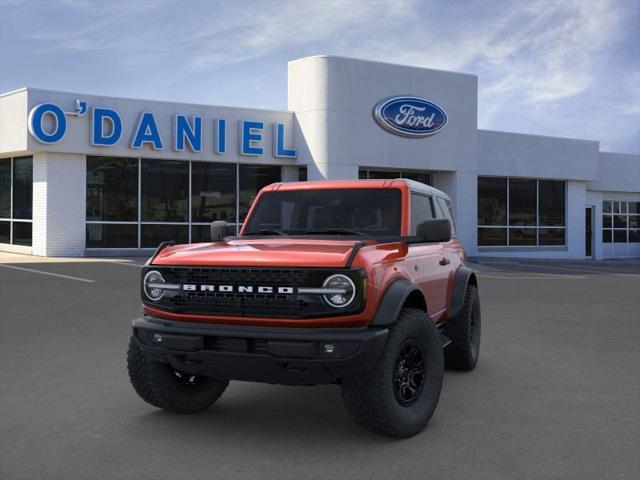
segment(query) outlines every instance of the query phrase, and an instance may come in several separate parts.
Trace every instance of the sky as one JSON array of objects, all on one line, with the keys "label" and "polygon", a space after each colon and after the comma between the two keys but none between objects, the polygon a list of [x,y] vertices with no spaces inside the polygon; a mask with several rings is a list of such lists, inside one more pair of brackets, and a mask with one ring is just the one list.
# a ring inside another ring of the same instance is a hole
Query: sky
[{"label": "sky", "polygon": [[281,110],[287,109],[287,61],[307,56],[330,54],[476,74],[479,78],[478,128],[595,140],[600,140],[601,150],[640,154],[640,0],[471,1],[349,0],[286,1],[94,0],[0,0],[0,93],[27,86],[91,94]]}]

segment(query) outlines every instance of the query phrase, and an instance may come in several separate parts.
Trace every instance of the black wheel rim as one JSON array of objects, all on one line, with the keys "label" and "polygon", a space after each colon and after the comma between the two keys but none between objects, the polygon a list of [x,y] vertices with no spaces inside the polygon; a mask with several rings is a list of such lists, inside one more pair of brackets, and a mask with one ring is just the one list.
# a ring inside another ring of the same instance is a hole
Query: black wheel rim
[{"label": "black wheel rim", "polygon": [[189,386],[197,386],[203,384],[206,380],[207,377],[181,372],[173,369],[173,374],[178,383],[182,385]]},{"label": "black wheel rim", "polygon": [[419,397],[424,387],[425,371],[425,359],[422,348],[416,340],[412,339],[407,339],[401,346],[396,362],[393,373],[393,388],[395,397],[399,404],[405,407],[412,405]]}]

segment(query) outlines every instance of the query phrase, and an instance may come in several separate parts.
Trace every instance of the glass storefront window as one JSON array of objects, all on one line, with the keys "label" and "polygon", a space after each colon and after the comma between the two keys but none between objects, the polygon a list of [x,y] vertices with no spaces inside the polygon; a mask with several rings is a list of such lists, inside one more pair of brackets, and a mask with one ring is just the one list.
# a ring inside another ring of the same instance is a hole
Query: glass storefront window
[{"label": "glass storefront window", "polygon": [[370,169],[366,168],[360,168],[358,174],[358,179],[385,179],[404,178],[414,180],[428,185],[432,184],[431,172],[419,171],[389,170]]},{"label": "glass storefront window", "polygon": [[10,243],[10,234],[11,222],[9,221],[0,221],[0,243]]},{"label": "glass storefront window", "polygon": [[138,213],[138,160],[131,158],[90,157],[90,155],[87,159],[87,185],[86,216],[87,220],[118,221],[137,221]]},{"label": "glass storefront window", "polygon": [[192,162],[191,208],[192,222],[210,222],[218,220],[222,220],[232,223],[236,223],[236,165],[205,162]]},{"label": "glass storefront window", "polygon": [[478,228],[478,246],[503,246],[507,244],[507,227],[503,228]]},{"label": "glass storefront window", "polygon": [[0,220],[0,243],[8,243],[23,246],[32,246],[33,180],[33,157],[27,157],[20,157],[0,159]]},{"label": "glass storefront window", "polygon": [[478,177],[478,225],[507,225],[506,219],[507,217],[507,179],[494,177]]},{"label": "glass storefront window", "polygon": [[277,166],[241,164],[239,167],[239,223],[243,222],[259,190],[272,183],[281,182],[281,167]]},{"label": "glass storefront window", "polygon": [[538,194],[539,202],[539,224],[542,226],[565,226],[565,182],[550,180],[539,180],[539,190]]},{"label": "glass storefront window", "polygon": [[137,231],[138,227],[137,224],[86,224],[86,248],[138,248]]},{"label": "glass storefront window", "polygon": [[603,243],[636,243],[640,242],[638,238],[638,228],[640,228],[640,202],[634,202],[605,200],[602,205]]},{"label": "glass storefront window", "polygon": [[21,157],[13,159],[13,218],[18,219],[32,219],[32,208],[33,168],[32,157]]},{"label": "glass storefront window", "polygon": [[11,159],[0,159],[0,218],[11,218]]},{"label": "glass storefront window", "polygon": [[141,248],[154,248],[164,241],[172,240],[179,244],[184,243],[188,243],[189,231],[188,225],[154,224],[143,224],[141,227]]},{"label": "glass storefront window", "polygon": [[141,191],[142,221],[159,222],[188,222],[189,163],[185,161],[161,160],[152,160],[142,159],[141,164]]},{"label": "glass storefront window", "polygon": [[565,192],[565,182],[553,180],[511,178],[506,177],[478,177],[478,246],[565,246],[566,207]]},{"label": "glass storefront window", "polygon": [[509,225],[528,226],[536,226],[536,180],[524,179],[509,179]]},{"label": "glass storefront window", "polygon": [[[163,241],[172,240],[181,243],[210,241],[210,221],[223,220],[233,224],[237,222],[237,206],[239,202],[245,214],[260,188],[281,180],[281,166],[239,165],[235,163],[159,160],[130,158],[96,157],[87,158],[86,203],[86,248],[153,248]],[[0,165],[0,186],[2,181],[2,170]],[[0,224],[0,240],[3,228]]]}]

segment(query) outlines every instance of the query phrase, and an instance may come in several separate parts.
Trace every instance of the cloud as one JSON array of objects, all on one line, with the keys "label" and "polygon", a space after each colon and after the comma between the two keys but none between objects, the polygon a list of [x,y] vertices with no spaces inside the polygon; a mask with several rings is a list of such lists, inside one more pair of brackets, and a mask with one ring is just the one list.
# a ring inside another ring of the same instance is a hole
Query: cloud
[{"label": "cloud", "polygon": [[0,0],[0,79],[11,88],[34,83],[33,78],[64,81],[71,85],[97,85],[96,73],[102,86],[113,85],[114,91],[145,97],[150,93],[169,99],[197,101],[220,100],[212,91],[224,92],[224,104],[243,104],[249,97],[264,107],[277,108],[284,106],[284,60],[317,54],[333,54],[477,74],[479,78],[479,125],[484,128],[599,139],[611,145],[640,145],[634,138],[640,118],[640,54],[639,27],[640,3],[635,0],[489,1],[416,1],[412,0],[222,1],[62,1],[38,2]]}]

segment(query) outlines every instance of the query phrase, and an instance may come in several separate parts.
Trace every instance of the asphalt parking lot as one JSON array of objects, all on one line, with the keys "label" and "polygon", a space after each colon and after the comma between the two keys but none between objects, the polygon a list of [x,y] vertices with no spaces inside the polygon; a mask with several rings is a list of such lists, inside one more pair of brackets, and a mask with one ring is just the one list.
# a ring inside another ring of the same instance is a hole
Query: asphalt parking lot
[{"label": "asphalt parking lot", "polygon": [[177,416],[154,409],[138,398],[128,382],[124,358],[132,319],[140,314],[138,259],[70,262],[43,261],[4,254],[0,267],[0,477],[4,479],[208,479],[215,478],[340,479],[442,478],[461,479],[571,479],[640,478],[640,262],[528,262],[484,261],[478,266],[483,317],[482,347],[478,367],[471,373],[447,372],[439,407],[425,432],[411,439],[397,440],[380,437],[356,427],[345,414],[338,387],[285,387],[235,382],[209,411],[195,416]]}]

